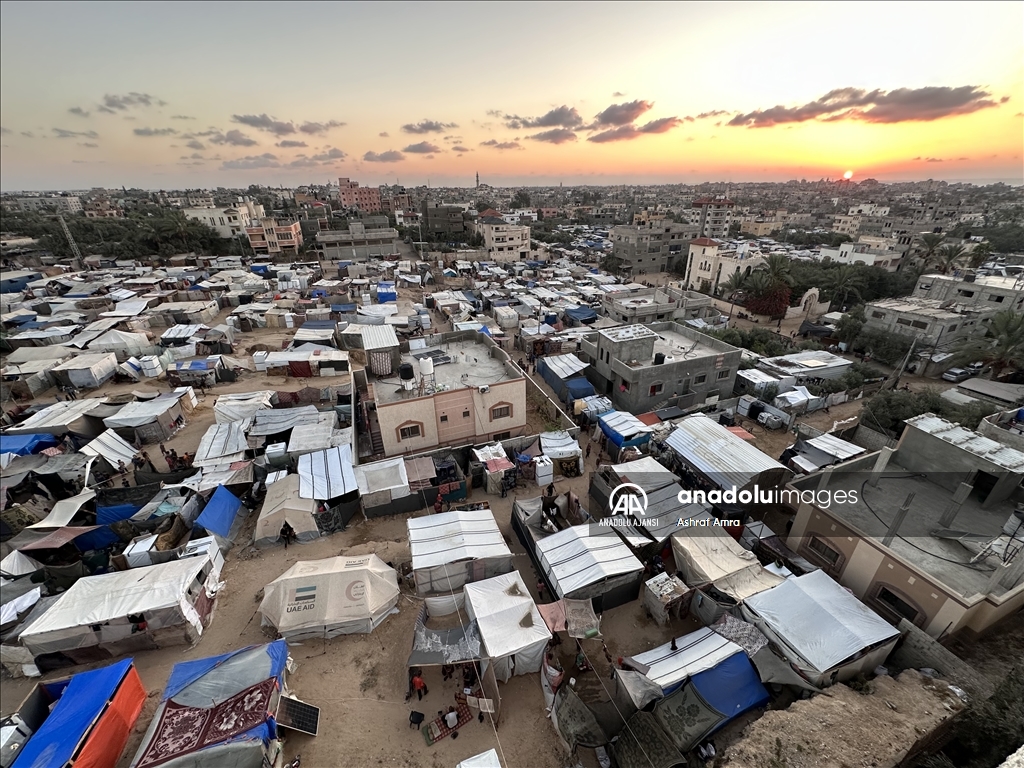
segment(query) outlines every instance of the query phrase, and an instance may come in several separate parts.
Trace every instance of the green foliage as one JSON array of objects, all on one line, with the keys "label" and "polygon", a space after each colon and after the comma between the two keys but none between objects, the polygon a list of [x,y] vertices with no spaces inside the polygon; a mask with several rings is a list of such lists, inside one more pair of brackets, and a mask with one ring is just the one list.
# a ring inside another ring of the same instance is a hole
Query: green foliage
[{"label": "green foliage", "polygon": [[860,306],[860,314],[859,316],[851,312],[843,315],[840,319],[836,326],[836,335],[839,341],[849,345],[855,341],[862,331],[865,324],[865,320],[863,316],[863,306]]},{"label": "green foliage", "polygon": [[784,284],[778,284],[762,296],[756,296],[746,301],[746,306],[752,313],[766,315],[772,318],[784,316],[790,305],[791,288]]},{"label": "green foliage", "polygon": [[957,266],[957,264],[964,256],[966,252],[962,245],[956,245],[951,244],[940,247],[934,256],[940,273],[946,274]]},{"label": "green foliage", "polygon": [[623,260],[613,254],[608,254],[603,256],[600,262],[600,268],[611,274],[618,274],[623,265]]},{"label": "green foliage", "polygon": [[891,365],[895,365],[906,355],[912,343],[911,338],[879,329],[872,329],[863,327],[854,341],[852,347],[854,351],[862,352],[879,361]]},{"label": "green foliage", "polygon": [[1024,225],[1020,224],[1018,216],[1018,222],[1010,221],[993,226],[977,227],[966,224],[958,226],[951,231],[950,235],[962,236],[969,232],[974,236],[984,236],[996,253],[1018,253],[1024,251]]},{"label": "green foliage", "polygon": [[825,245],[831,247],[836,247],[845,242],[849,242],[853,239],[848,235],[832,232],[808,232],[803,230],[787,231],[780,229],[772,232],[772,237],[781,241],[797,245],[809,246]]},{"label": "green foliage", "polygon": [[481,212],[490,209],[497,210],[497,206],[494,202],[483,200],[479,200],[475,205],[476,211]]},{"label": "green foliage", "polygon": [[913,392],[905,390],[881,390],[865,403],[861,422],[872,429],[885,431],[897,436],[902,430],[902,422],[917,415],[930,412],[950,421],[958,423],[969,429],[976,428],[981,419],[995,411],[995,407],[984,403],[977,403],[965,406],[958,406],[941,397],[939,391],[932,389],[927,389],[921,392]]},{"label": "green foliage", "polygon": [[742,329],[738,328],[728,328],[710,332],[710,335],[736,347],[746,349],[762,356],[771,357],[787,354],[791,349],[787,342],[771,331],[765,328]]},{"label": "green foliage", "polygon": [[765,386],[758,396],[758,399],[766,403],[771,404],[778,395],[779,393],[779,386],[776,384],[770,384]]},{"label": "green foliage", "polygon": [[1018,313],[1011,309],[1005,309],[993,316],[987,325],[985,337],[965,339],[954,350],[954,364],[961,365],[973,362],[982,362],[991,367],[991,377],[996,378],[1008,369],[1024,369],[1024,314]]},{"label": "green foliage", "polygon": [[523,208],[527,208],[531,206],[531,199],[529,194],[526,190],[520,189],[522,190],[517,190],[512,199],[511,203],[511,207],[515,209]]}]

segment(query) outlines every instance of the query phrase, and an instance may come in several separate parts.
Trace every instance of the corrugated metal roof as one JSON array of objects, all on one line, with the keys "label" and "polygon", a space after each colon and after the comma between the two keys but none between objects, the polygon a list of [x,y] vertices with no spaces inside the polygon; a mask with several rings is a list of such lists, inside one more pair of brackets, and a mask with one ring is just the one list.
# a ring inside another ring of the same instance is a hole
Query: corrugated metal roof
[{"label": "corrugated metal roof", "polygon": [[813,438],[807,441],[808,444],[823,452],[835,457],[842,461],[865,452],[866,449],[854,444],[841,439],[831,434],[826,434]]},{"label": "corrugated metal roof", "polygon": [[362,327],[361,332],[364,351],[370,351],[395,348],[399,346],[399,342],[393,326],[389,325],[368,325]]},{"label": "corrugated metal roof", "polygon": [[675,429],[666,440],[667,444],[691,465],[721,485],[729,484],[742,487],[762,472],[775,469],[786,470],[783,466],[715,421],[705,416],[693,416],[680,421]]},{"label": "corrugated metal roof", "polygon": [[582,361],[572,353],[548,357],[543,358],[544,363],[561,379],[568,379],[586,368],[590,365]]},{"label": "corrugated metal roof", "polygon": [[617,434],[627,437],[634,435],[653,432],[652,428],[644,423],[633,414],[623,411],[613,411],[600,415],[599,421]]}]

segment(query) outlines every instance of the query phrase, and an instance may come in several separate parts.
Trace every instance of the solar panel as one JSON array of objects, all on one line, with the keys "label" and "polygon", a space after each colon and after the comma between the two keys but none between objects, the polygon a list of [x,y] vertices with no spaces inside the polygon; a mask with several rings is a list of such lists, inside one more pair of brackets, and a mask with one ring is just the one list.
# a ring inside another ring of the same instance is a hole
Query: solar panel
[{"label": "solar panel", "polygon": [[278,725],[284,727],[302,732],[313,736],[317,736],[320,714],[320,709],[314,706],[290,697],[281,696],[278,707],[276,718]]}]

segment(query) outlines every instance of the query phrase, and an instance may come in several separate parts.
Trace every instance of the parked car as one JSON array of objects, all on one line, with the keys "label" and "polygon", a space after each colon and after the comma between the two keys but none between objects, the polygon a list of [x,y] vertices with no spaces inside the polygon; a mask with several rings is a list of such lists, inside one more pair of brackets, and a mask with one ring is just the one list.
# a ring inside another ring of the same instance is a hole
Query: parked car
[{"label": "parked car", "polygon": [[946,381],[955,382],[961,382],[975,375],[973,372],[965,368],[953,368],[944,372],[941,378]]},{"label": "parked car", "polygon": [[967,370],[973,375],[979,375],[984,371],[986,367],[984,363],[980,362],[975,362],[965,366],[966,370]]}]

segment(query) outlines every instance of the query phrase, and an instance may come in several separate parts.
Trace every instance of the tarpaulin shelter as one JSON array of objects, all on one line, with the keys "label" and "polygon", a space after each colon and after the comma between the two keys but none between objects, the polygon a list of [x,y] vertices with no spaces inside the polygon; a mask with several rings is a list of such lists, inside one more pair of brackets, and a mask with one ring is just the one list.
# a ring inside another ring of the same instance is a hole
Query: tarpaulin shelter
[{"label": "tarpaulin shelter", "polygon": [[583,460],[583,452],[575,438],[565,431],[556,431],[554,432],[544,432],[539,435],[540,444],[542,454],[552,459],[554,464],[563,476],[570,477],[578,476],[582,472]]},{"label": "tarpaulin shelter", "polygon": [[476,620],[487,657],[494,666],[497,679],[505,682],[513,675],[527,674],[540,671],[551,635],[519,572],[515,571],[464,585],[466,610],[470,618]]},{"label": "tarpaulin shelter", "polygon": [[582,325],[589,325],[598,319],[598,315],[592,308],[585,306],[571,307],[565,310],[565,316],[567,321],[572,320],[568,324],[575,326]]},{"label": "tarpaulin shelter", "polygon": [[413,572],[417,593],[421,595],[447,594],[461,589],[466,584],[513,571],[512,554],[507,546],[490,509],[455,511],[416,518],[410,518],[407,522]]},{"label": "tarpaulin shelter", "polygon": [[269,644],[249,647],[217,656],[183,662],[174,666],[152,720],[131,763],[131,768],[147,768],[158,765],[167,768],[260,768],[265,765],[273,765],[280,750],[275,713],[282,695],[286,694],[285,676],[288,654],[286,641],[278,640]]},{"label": "tarpaulin shelter", "polygon": [[671,642],[625,659],[625,666],[637,669],[661,688],[662,692],[667,695],[678,689],[688,678],[710,669],[735,654],[744,652],[741,647],[708,628],[704,628],[682,636],[674,641],[676,648],[672,648]]},{"label": "tarpaulin shelter", "polygon": [[266,547],[281,542],[280,530],[286,521],[292,527],[298,542],[303,543],[315,540],[320,534],[315,515],[318,503],[312,499],[302,498],[299,491],[300,479],[298,475],[291,474],[270,484],[267,488],[255,530],[255,543],[257,547]]},{"label": "tarpaulin shelter", "polygon": [[148,567],[79,578],[46,613],[23,631],[20,642],[35,655],[61,652],[73,660],[92,661],[105,655],[118,656],[127,648],[137,650],[193,642],[202,634],[204,623],[210,616],[217,587],[213,561],[208,558],[194,557]]},{"label": "tarpaulin shelter", "polygon": [[369,633],[389,616],[398,612],[397,604],[400,595],[396,571],[374,554],[358,557],[337,557],[296,563],[283,574],[266,586],[260,608],[263,624],[273,626],[287,641],[296,642],[313,638],[333,638],[340,635]]},{"label": "tarpaulin shelter", "polygon": [[351,445],[343,445],[302,455],[298,458],[299,495],[304,499],[314,499],[320,501],[339,498],[360,490],[353,467]]},{"label": "tarpaulin shelter", "polygon": [[117,330],[110,330],[88,343],[88,349],[92,352],[108,352],[121,355],[122,359],[132,355],[145,355],[154,347],[146,334],[126,332]]},{"label": "tarpaulin shelter", "polygon": [[595,610],[600,612],[629,602],[637,597],[644,566],[611,528],[601,534],[595,533],[594,526],[579,525],[566,528],[537,541],[535,557],[540,566],[544,580],[559,598],[593,599]]},{"label": "tarpaulin shelter", "polygon": [[7,428],[5,435],[19,435],[37,433],[47,433],[60,436],[70,432],[80,435],[94,436],[104,431],[103,422],[88,415],[106,401],[99,398],[89,398],[69,402],[65,401],[57,402],[37,412],[24,421]]},{"label": "tarpaulin shelter", "polygon": [[618,768],[684,768],[689,764],[652,713],[639,710],[627,723],[619,738],[611,747]]},{"label": "tarpaulin shelter", "polygon": [[28,526],[31,529],[48,529],[61,528],[69,525],[73,519],[79,512],[83,505],[96,497],[96,491],[91,488],[87,488],[79,494],[58,501],[43,520]]},{"label": "tarpaulin shelter", "polygon": [[116,355],[112,353],[96,353],[76,356],[54,367],[50,370],[61,383],[84,389],[97,388],[113,376],[118,366]]},{"label": "tarpaulin shelter", "polygon": [[143,444],[159,443],[171,437],[184,419],[178,395],[162,396],[150,400],[129,402],[114,415],[103,419],[105,426],[116,431],[123,437],[132,439]]},{"label": "tarpaulin shelter", "polygon": [[216,423],[210,426],[201,438],[193,459],[193,466],[204,468],[223,465],[244,459],[248,446],[246,439],[243,422],[231,422],[227,423]]},{"label": "tarpaulin shelter", "polygon": [[233,528],[242,502],[223,485],[217,488],[196,520],[194,524],[201,526],[210,533],[231,541],[233,537]]},{"label": "tarpaulin shelter", "polygon": [[[590,365],[581,360],[573,354],[567,354],[542,357],[537,364],[537,371],[562,402],[567,402],[569,398],[568,382],[580,380],[586,383],[586,379],[582,377],[582,372]],[[583,392],[584,387],[576,397],[581,397],[594,394],[592,385],[589,392]]]},{"label": "tarpaulin shelter", "polygon": [[702,415],[686,417],[678,422],[676,428],[666,439],[666,443],[678,456],[681,462],[717,487],[728,489],[743,489],[758,484],[762,488],[783,487],[792,475],[791,471],[714,420]]},{"label": "tarpaulin shelter", "polygon": [[216,423],[221,424],[237,421],[249,422],[257,411],[272,408],[275,392],[271,391],[257,391],[248,393],[228,394],[219,396],[214,406]]},{"label": "tarpaulin shelter", "polygon": [[55,435],[47,433],[37,433],[33,434],[0,434],[0,454],[8,453],[20,456],[36,454],[49,447],[53,447],[60,442]]},{"label": "tarpaulin shelter", "polygon": [[108,429],[80,448],[80,453],[104,459],[112,469],[117,469],[119,461],[123,461],[126,466],[130,466],[132,460],[138,452],[135,448],[111,429]]},{"label": "tarpaulin shelter", "polygon": [[44,568],[43,564],[17,550],[13,550],[0,561],[0,575],[5,579],[15,579],[38,571]]},{"label": "tarpaulin shelter", "polygon": [[503,768],[496,750],[493,748],[484,752],[465,759],[458,764],[455,768]]},{"label": "tarpaulin shelter", "polygon": [[598,418],[598,424],[601,431],[607,438],[609,455],[615,459],[623,448],[645,445],[650,439],[650,435],[653,429],[629,412],[616,410],[603,413]]},{"label": "tarpaulin shelter", "polygon": [[869,672],[884,662],[900,637],[899,631],[880,617],[821,570],[788,579],[773,589],[748,598],[742,606],[743,618],[756,626],[811,683],[820,687],[846,681],[861,673]]},{"label": "tarpaulin shelter", "polygon": [[55,680],[37,684],[21,706],[18,713],[27,726],[35,732],[18,753],[12,768],[108,768],[116,764],[145,703],[146,693],[133,662],[130,657],[109,666],[73,675],[70,679]]},{"label": "tarpaulin shelter", "polygon": [[394,501],[410,496],[410,487],[405,460],[401,458],[394,458],[358,465],[353,468],[355,478],[364,508],[372,508],[390,504]]}]

